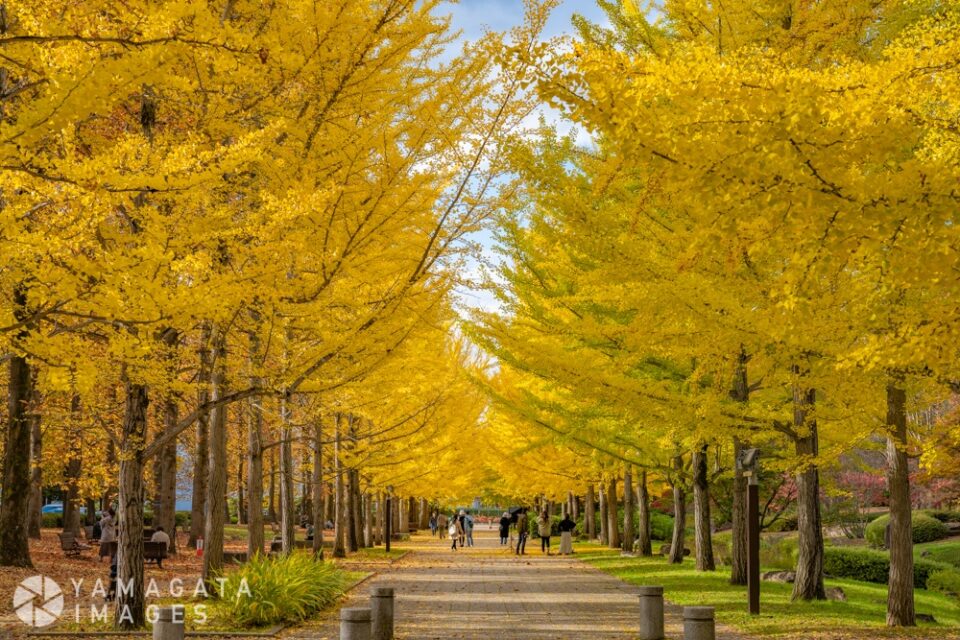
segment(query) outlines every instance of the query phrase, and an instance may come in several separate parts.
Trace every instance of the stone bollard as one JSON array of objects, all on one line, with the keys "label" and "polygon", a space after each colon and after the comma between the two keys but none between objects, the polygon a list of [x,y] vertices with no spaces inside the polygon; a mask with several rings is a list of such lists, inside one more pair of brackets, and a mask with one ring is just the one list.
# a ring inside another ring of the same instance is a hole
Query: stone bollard
[{"label": "stone bollard", "polygon": [[664,640],[664,613],[663,586],[640,586],[639,590],[640,640]]},{"label": "stone bollard", "polygon": [[340,640],[371,640],[371,609],[367,607],[362,608],[345,608],[340,610]]},{"label": "stone bollard", "polygon": [[704,606],[687,606],[683,608],[684,628],[684,640],[715,640],[715,611],[714,607]]},{"label": "stone bollard", "polygon": [[373,587],[371,591],[371,640],[393,640],[394,636],[394,589],[389,587]]},{"label": "stone bollard", "polygon": [[185,636],[185,611],[183,605],[176,605],[167,607],[161,607],[157,609],[157,619],[153,626],[153,640],[183,640]]}]

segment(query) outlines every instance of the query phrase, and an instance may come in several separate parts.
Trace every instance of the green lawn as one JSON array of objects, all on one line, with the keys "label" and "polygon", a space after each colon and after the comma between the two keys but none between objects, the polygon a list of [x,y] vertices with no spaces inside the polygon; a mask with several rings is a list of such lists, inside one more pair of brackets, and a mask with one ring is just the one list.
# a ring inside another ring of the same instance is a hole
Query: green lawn
[{"label": "green lawn", "polygon": [[361,548],[355,553],[348,554],[348,560],[377,560],[381,561],[392,560],[398,558],[407,552],[407,550],[393,546],[388,554],[383,546],[371,548]]},{"label": "green lawn", "polygon": [[952,539],[928,543],[918,544],[914,546],[914,557],[918,559],[922,557],[929,560],[947,563],[960,568],[960,538],[952,538]]},{"label": "green lawn", "polygon": [[919,613],[933,614],[938,625],[925,624],[919,629],[901,631],[885,629],[886,586],[846,580],[827,580],[827,586],[841,586],[846,593],[847,602],[809,602],[791,603],[790,598],[792,585],[763,582],[761,589],[761,616],[753,617],[746,613],[745,587],[730,586],[727,567],[707,574],[695,571],[692,558],[688,558],[682,566],[670,565],[662,557],[644,558],[629,558],[591,544],[580,544],[577,548],[580,559],[633,584],[663,585],[666,599],[676,604],[687,605],[699,604],[716,606],[718,620],[738,628],[756,637],[818,639],[899,637],[904,638],[960,638],[960,603],[944,595],[925,591],[916,591],[916,608]]}]

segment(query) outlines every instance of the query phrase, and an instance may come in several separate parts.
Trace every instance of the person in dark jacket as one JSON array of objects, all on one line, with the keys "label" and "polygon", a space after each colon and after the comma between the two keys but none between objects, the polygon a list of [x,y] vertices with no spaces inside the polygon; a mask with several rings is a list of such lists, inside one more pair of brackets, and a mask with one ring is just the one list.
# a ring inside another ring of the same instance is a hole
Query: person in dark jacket
[{"label": "person in dark jacket", "polygon": [[568,513],[561,522],[557,525],[561,535],[560,554],[563,555],[568,555],[573,553],[572,540],[572,535],[576,527],[576,523],[572,520]]},{"label": "person in dark jacket", "polygon": [[499,522],[500,545],[505,545],[508,543],[509,531],[512,519],[508,513],[504,512]]}]

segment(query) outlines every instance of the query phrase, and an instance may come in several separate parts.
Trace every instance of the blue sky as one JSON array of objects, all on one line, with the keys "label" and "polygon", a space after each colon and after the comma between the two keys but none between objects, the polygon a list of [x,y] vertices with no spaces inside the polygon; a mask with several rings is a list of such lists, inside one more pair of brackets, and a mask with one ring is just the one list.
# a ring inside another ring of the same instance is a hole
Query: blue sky
[{"label": "blue sky", "polygon": [[[440,12],[451,15],[453,28],[462,32],[462,39],[473,40],[483,34],[485,30],[505,31],[521,23],[523,18],[523,0],[461,0],[457,2],[443,5]],[[575,12],[595,22],[606,23],[606,17],[593,0],[563,0],[551,15],[543,36],[548,38],[572,32],[571,19]],[[498,306],[497,302],[488,292],[480,291],[460,290],[459,295],[460,303],[467,307],[475,307],[490,310]],[[496,258],[492,254],[493,240],[489,230],[474,235],[471,239],[483,245],[488,258]],[[559,121],[556,114],[545,110],[544,115],[548,120],[557,124],[563,134],[570,128]],[[468,267],[471,272],[476,273],[480,265],[472,262]]]},{"label": "blue sky", "polygon": [[[502,31],[521,23],[523,14],[523,4],[521,0],[462,0],[450,4],[442,10],[453,15],[453,27],[463,30],[464,38],[473,39],[483,32],[484,27],[497,31]],[[570,18],[575,12],[598,22],[605,22],[605,16],[592,0],[564,0],[553,13],[544,35],[548,37],[570,32]]]}]

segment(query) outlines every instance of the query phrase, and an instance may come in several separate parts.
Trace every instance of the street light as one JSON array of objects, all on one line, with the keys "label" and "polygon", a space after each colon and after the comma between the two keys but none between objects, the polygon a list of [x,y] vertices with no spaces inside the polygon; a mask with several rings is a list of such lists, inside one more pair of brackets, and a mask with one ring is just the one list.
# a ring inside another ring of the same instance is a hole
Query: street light
[{"label": "street light", "polygon": [[759,558],[760,534],[758,481],[759,473],[759,449],[754,448],[741,450],[736,463],[737,467],[748,480],[747,495],[747,573],[749,613],[757,616],[760,612],[760,562]]}]

